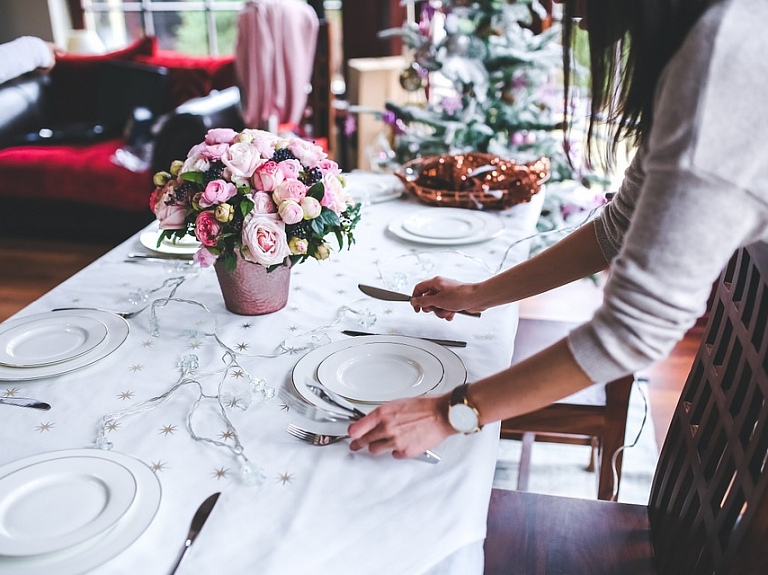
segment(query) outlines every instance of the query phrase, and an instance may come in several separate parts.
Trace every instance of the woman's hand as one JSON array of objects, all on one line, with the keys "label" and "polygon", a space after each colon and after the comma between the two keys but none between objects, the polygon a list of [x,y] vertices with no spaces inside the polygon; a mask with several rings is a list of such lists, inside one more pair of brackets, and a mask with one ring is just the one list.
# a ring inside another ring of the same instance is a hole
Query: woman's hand
[{"label": "woman's hand", "polygon": [[451,321],[457,311],[481,312],[486,310],[488,306],[482,306],[477,300],[476,289],[479,284],[464,283],[442,277],[436,277],[417,284],[414,288],[412,294],[411,304],[416,312],[422,311],[434,313],[438,317]]},{"label": "woman's hand", "polygon": [[349,446],[354,452],[368,447],[372,455],[390,451],[396,459],[412,458],[437,445],[456,432],[447,421],[449,395],[442,395],[398,400],[382,405],[365,417],[350,425],[348,432],[353,440]]}]

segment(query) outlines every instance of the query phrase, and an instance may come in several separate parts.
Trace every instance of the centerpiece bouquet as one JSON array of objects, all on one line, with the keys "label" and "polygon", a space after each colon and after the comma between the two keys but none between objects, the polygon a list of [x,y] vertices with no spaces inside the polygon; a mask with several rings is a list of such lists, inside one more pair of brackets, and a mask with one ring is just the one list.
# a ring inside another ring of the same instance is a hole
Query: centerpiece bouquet
[{"label": "centerpiece bouquet", "polygon": [[266,267],[267,273],[286,264],[296,265],[311,257],[322,261],[332,253],[326,238],[333,233],[340,248],[354,244],[353,230],[359,219],[360,204],[355,204],[346,192],[340,168],[314,143],[298,138],[283,138],[262,130],[246,129],[240,132],[225,127],[208,130],[203,142],[192,147],[186,159],[174,161],[168,171],[154,174],[155,189],[150,198],[150,206],[158,221],[161,232],[158,242],[177,240],[192,234],[202,245],[193,258],[204,268],[218,262],[229,272],[234,272],[239,259]]}]

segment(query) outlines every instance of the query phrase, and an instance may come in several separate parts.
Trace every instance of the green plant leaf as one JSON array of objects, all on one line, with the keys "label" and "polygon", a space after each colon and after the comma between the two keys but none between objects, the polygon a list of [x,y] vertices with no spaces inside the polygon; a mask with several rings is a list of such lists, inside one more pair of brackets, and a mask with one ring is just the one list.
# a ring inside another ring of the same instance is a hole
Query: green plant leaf
[{"label": "green plant leaf", "polygon": [[199,171],[192,171],[186,172],[180,174],[181,179],[192,182],[197,183],[202,185],[204,182],[204,173]]},{"label": "green plant leaf", "polygon": [[324,186],[322,182],[317,182],[308,189],[307,195],[319,201],[321,201],[325,194],[325,190]]}]

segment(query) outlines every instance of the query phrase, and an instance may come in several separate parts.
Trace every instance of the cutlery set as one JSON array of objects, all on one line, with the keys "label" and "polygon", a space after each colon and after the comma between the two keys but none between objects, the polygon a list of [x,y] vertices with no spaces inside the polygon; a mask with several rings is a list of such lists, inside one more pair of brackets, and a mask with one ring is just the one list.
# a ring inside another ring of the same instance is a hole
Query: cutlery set
[{"label": "cutlery set", "polygon": [[50,410],[51,408],[50,404],[32,398],[18,397],[0,397],[0,404],[10,405],[19,407],[23,407],[42,410]]},{"label": "cutlery set", "polygon": [[[410,302],[413,296],[376,287],[363,284],[358,284],[358,288],[367,295],[374,298],[387,301]],[[475,317],[481,317],[481,312],[473,312],[462,310],[455,313]]]}]

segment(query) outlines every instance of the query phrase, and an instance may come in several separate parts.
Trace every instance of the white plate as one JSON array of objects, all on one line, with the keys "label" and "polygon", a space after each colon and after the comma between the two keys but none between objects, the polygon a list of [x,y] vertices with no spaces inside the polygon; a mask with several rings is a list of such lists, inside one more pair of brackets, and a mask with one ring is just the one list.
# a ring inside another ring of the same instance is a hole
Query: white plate
[{"label": "white plate", "polygon": [[84,542],[112,527],[129,510],[136,492],[136,484],[132,473],[122,465],[109,460],[87,457],[71,457],[41,461],[0,477],[0,555],[13,556],[28,556],[60,551]]},{"label": "white plate", "polygon": [[20,368],[0,365],[0,381],[9,381],[20,382],[47,378],[68,373],[92,364],[108,356],[120,347],[126,340],[130,330],[128,322],[120,316],[109,312],[98,310],[64,310],[55,312],[47,312],[7,321],[5,325],[25,319],[30,321],[40,318],[50,319],[56,317],[65,317],[69,318],[81,316],[95,319],[103,323],[107,330],[107,335],[99,344],[89,351],[69,361],[44,366]]},{"label": "white plate", "polygon": [[382,403],[396,399],[423,395],[438,385],[444,376],[443,365],[434,355],[427,351],[409,344],[385,342],[372,342],[340,350],[330,355],[319,364],[317,371],[317,377],[324,386],[350,400],[367,403]]},{"label": "white plate", "polygon": [[11,367],[36,367],[58,363],[76,358],[90,351],[103,341],[107,335],[107,327],[97,319],[81,316],[58,317],[48,315],[32,319],[23,318],[0,327],[0,365]]},{"label": "white plate", "polygon": [[401,180],[396,176],[392,174],[379,173],[363,171],[352,171],[354,172],[342,174],[345,181],[347,193],[356,201],[373,204],[395,199],[401,196],[405,193],[405,188]]},{"label": "white plate", "polygon": [[124,454],[96,449],[74,449],[45,453],[8,464],[0,469],[4,475],[25,467],[53,459],[74,458],[91,458],[108,460],[123,466],[133,475],[136,486],[136,494],[132,505],[119,521],[109,530],[85,542],[65,550],[31,557],[10,557],[0,556],[0,575],[77,575],[89,572],[113,558],[129,547],[148,527],[156,515],[161,497],[160,483],[152,470],[142,462]]},{"label": "white plate", "polygon": [[388,227],[388,231],[397,237],[413,242],[432,245],[456,245],[477,243],[489,240],[497,236],[503,232],[504,226],[503,222],[498,216],[483,212],[458,208],[442,207],[433,207],[424,209],[412,214],[405,215],[392,222]]},{"label": "white plate", "polygon": [[193,236],[188,235],[174,241],[164,238],[158,247],[158,240],[161,234],[160,229],[152,229],[141,233],[139,239],[141,244],[148,249],[160,253],[176,255],[183,255],[187,256],[195,254],[199,249],[201,245]]},{"label": "white plate", "polygon": [[[388,343],[398,343],[420,348],[432,354],[443,365],[444,377],[429,393],[437,394],[446,392],[465,382],[467,375],[466,368],[460,358],[452,351],[440,345],[421,339],[403,336],[360,336],[334,342],[310,351],[298,361],[292,372],[292,382],[299,395],[308,402],[330,412],[340,413],[340,411],[319,398],[306,385],[319,383],[317,376],[318,367],[323,360],[332,354],[346,349],[357,348],[362,345],[379,342]],[[356,402],[360,410],[367,413],[376,408],[375,404]]]}]

